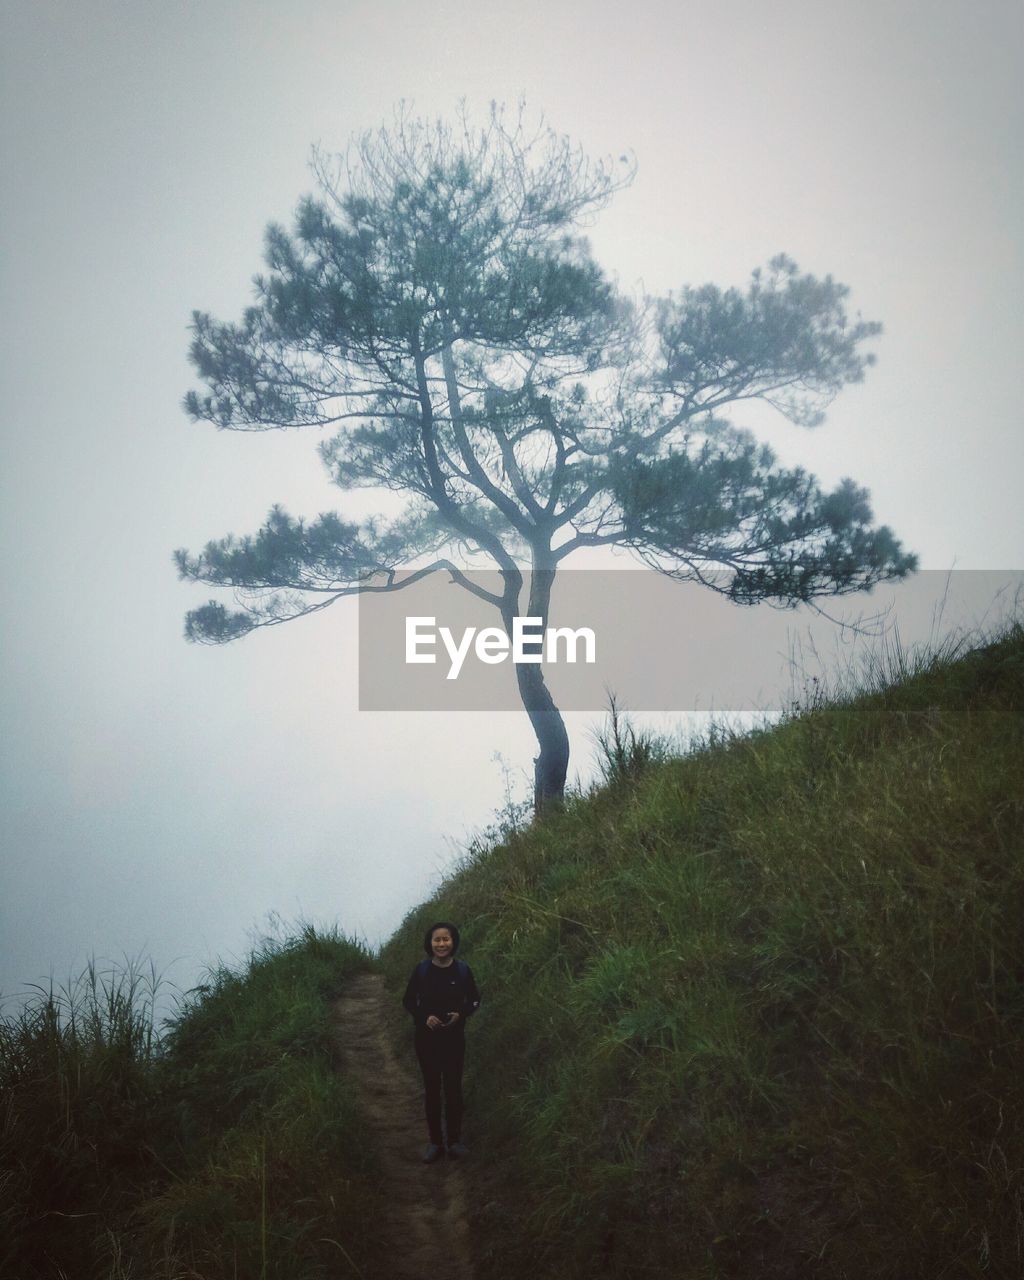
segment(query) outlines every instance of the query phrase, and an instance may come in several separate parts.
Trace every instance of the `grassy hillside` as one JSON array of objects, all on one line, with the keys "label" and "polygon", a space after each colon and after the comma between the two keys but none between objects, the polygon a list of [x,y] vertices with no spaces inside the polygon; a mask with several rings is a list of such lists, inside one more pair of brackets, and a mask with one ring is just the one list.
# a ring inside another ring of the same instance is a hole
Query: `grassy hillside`
[{"label": "grassy hillside", "polygon": [[[399,997],[431,918],[456,918],[485,1000],[469,1032],[467,1196],[480,1280],[613,1276],[702,1280],[1020,1278],[1024,1264],[1024,633],[1021,627],[959,660],[937,659],[857,697],[817,699],[778,727],[740,739],[721,734],[680,760],[627,736],[607,744],[608,783],[542,822],[473,852],[433,899],[412,914],[382,952],[396,1031],[413,1063]],[[358,1274],[386,1277],[399,1241],[382,1239],[382,1208],[387,1194],[353,1087],[339,1071],[330,1002],[349,978],[377,961],[345,938],[304,929],[295,939],[258,946],[242,970],[219,969],[185,1001],[164,1037],[154,1034],[151,987],[135,972],[87,973],[73,989],[50,992],[0,1018],[0,1276],[14,1280],[312,1280]]]},{"label": "grassy hillside", "polygon": [[474,1147],[475,1231],[483,1277],[554,1276],[791,1277],[1020,1277],[1024,1272],[1024,635],[1018,625],[999,641],[963,657],[931,660],[893,686],[817,703],[774,729],[741,739],[718,738],[684,759],[658,762],[636,745],[611,758],[611,783],[537,826],[475,853],[399,930],[382,955],[397,1000],[431,918],[457,920],[485,1002],[469,1031],[468,1139]]},{"label": "grassy hillside", "polygon": [[363,949],[337,935],[305,930],[290,942],[261,944],[241,972],[220,968],[185,1001],[163,1041],[154,1034],[151,984],[131,970],[104,974],[92,967],[72,989],[42,993],[23,1009],[0,1019],[0,1273],[7,1280],[122,1280],[143,1276],[156,1280],[300,1280],[373,1273],[376,1244],[371,1230],[381,1194],[355,1100],[334,1066],[329,1001],[350,975],[370,967]]}]

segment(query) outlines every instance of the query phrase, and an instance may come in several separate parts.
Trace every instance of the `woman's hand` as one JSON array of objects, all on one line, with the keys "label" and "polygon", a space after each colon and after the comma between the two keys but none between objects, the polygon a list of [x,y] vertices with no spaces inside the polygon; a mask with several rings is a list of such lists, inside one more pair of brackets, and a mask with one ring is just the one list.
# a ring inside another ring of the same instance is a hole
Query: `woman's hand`
[{"label": "woman's hand", "polygon": [[440,1028],[454,1026],[458,1021],[461,1015],[457,1012],[452,1012],[447,1015],[444,1021],[435,1015],[429,1015],[425,1024],[428,1029],[433,1030]]}]

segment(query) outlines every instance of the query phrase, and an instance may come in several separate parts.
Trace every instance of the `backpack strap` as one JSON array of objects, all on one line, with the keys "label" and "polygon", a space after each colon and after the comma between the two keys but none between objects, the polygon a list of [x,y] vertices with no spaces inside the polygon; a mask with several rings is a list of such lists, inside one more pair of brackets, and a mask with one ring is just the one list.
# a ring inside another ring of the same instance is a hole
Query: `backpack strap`
[{"label": "backpack strap", "polygon": [[[418,977],[417,1004],[420,1001],[426,988],[426,984],[432,965],[432,959],[427,957],[417,963],[416,972]],[[455,959],[455,967],[462,984],[466,981],[469,971],[468,963],[460,959]]]}]

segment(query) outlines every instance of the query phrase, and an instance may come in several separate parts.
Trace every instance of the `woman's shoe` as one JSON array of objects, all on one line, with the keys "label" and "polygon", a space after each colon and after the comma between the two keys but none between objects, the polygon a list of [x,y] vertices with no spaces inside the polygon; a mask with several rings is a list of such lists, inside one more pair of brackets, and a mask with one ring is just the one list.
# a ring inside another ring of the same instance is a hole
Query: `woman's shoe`
[{"label": "woman's shoe", "polygon": [[448,1158],[456,1159],[464,1157],[469,1154],[469,1150],[465,1145],[460,1142],[449,1143],[447,1150]]},{"label": "woman's shoe", "polygon": [[435,1162],[442,1156],[442,1148],[438,1145],[431,1143],[426,1149],[425,1153],[422,1159],[424,1163],[430,1164]]}]

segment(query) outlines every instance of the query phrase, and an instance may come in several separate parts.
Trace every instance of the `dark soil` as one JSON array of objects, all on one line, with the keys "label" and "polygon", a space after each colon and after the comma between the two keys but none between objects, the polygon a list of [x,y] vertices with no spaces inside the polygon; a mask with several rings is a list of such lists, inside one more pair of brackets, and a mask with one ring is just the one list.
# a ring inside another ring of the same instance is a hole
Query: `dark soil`
[{"label": "dark soil", "polygon": [[464,1174],[458,1163],[445,1159],[428,1166],[421,1163],[426,1144],[422,1088],[411,1046],[407,1061],[397,1059],[386,1033],[383,976],[365,973],[353,978],[335,1006],[339,1046],[346,1072],[358,1087],[361,1104],[371,1126],[383,1176],[389,1210],[387,1219],[378,1225],[385,1245],[384,1254],[393,1260],[388,1274],[396,1280],[418,1280],[442,1274],[446,1280],[474,1280],[470,1254]]}]

